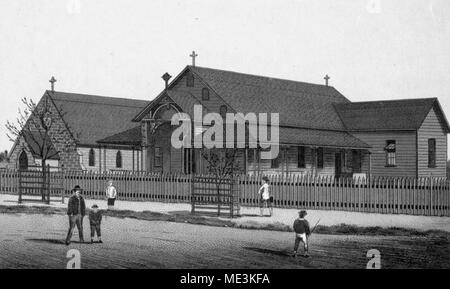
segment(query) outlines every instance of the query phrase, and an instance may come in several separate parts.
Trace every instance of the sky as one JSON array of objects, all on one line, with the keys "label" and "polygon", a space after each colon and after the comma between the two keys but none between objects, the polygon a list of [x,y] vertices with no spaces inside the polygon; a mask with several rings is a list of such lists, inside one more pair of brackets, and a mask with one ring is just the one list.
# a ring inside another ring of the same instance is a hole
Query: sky
[{"label": "sky", "polygon": [[207,0],[154,0],[150,1],[128,0],[16,0],[12,1],[0,0],[0,150],[9,150],[12,145],[6,136],[5,121],[15,119],[23,97],[31,98],[37,101],[50,86],[49,80],[53,75],[57,80],[54,89],[61,91],[151,100],[165,87],[161,77],[166,71],[175,76],[192,61],[188,54],[195,50],[198,55],[196,65],[201,66],[314,83],[325,83],[323,78],[327,73],[331,78],[329,83],[352,101],[383,100],[406,98],[438,97],[446,115],[450,118],[450,16],[450,0],[334,0],[229,0],[225,1]]}]

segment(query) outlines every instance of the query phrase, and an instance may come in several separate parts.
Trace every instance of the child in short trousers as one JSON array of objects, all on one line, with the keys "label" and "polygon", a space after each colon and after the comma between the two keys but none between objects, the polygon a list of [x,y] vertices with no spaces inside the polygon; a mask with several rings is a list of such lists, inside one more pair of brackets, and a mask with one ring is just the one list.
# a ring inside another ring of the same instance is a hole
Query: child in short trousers
[{"label": "child in short trousers", "polygon": [[304,252],[303,256],[305,257],[309,257],[308,252],[308,239],[310,235],[310,229],[309,222],[304,218],[307,214],[306,210],[301,210],[299,213],[299,218],[297,218],[294,222],[293,227],[295,234],[295,241],[294,252],[293,257],[296,257],[300,241],[304,244]]},{"label": "child in short trousers", "polygon": [[102,217],[102,212],[101,212],[96,204],[94,204],[89,214],[90,227],[91,233],[91,243],[94,243],[94,237],[96,232],[98,240],[99,243],[103,243],[101,239],[101,229],[100,229]]}]

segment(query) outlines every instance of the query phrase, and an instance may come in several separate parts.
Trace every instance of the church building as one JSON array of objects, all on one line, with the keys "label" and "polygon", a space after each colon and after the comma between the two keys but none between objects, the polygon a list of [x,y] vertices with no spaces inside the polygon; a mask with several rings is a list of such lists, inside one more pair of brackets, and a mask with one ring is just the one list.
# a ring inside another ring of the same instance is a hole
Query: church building
[{"label": "church building", "polygon": [[[279,153],[276,159],[261,159],[261,148],[246,147],[237,149],[238,172],[248,174],[306,174],[345,177],[387,176],[410,177],[432,176],[446,177],[447,135],[450,131],[449,124],[437,98],[408,99],[364,102],[352,102],[330,85],[328,74],[324,84],[314,84],[196,66],[193,52],[193,64],[187,66],[170,81],[171,77],[168,73],[164,74],[165,88],[151,101],[115,98],[50,91],[46,91],[43,98],[50,97],[57,110],[65,111],[57,121],[67,126],[68,133],[59,144],[52,144],[58,152],[54,161],[70,169],[105,171],[141,171],[192,174],[208,173],[208,168],[203,156],[204,148],[173,148],[170,137],[177,126],[171,125],[172,116],[181,112],[193,117],[194,105],[200,105],[204,113],[215,112],[224,117],[228,113],[279,113]],[[11,154],[11,162],[17,167],[26,162],[36,164],[36,155],[24,136],[16,142]],[[76,149],[71,151],[65,149],[68,143],[73,143]],[[196,133],[196,125],[192,125],[192,134]]]}]

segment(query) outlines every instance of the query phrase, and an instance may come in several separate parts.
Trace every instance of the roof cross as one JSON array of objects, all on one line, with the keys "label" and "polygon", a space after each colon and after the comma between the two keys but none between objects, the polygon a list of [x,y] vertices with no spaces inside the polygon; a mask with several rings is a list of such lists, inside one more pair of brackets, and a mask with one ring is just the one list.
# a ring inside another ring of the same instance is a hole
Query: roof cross
[{"label": "roof cross", "polygon": [[325,77],[324,76],[326,86],[328,86],[329,80],[330,78],[327,73]]},{"label": "roof cross", "polygon": [[52,76],[52,77],[49,81],[51,84],[51,91],[54,92],[54,85],[57,80],[54,78],[54,76]]},{"label": "roof cross", "polygon": [[196,51],[192,51],[192,54],[188,56],[192,57],[192,66],[195,66],[195,58],[199,55],[194,52]]}]

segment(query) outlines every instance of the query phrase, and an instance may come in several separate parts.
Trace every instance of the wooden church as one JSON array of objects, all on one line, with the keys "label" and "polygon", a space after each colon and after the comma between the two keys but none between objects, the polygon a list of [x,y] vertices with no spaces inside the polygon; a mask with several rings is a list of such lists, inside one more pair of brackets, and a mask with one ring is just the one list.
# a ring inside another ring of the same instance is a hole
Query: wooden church
[{"label": "wooden church", "polygon": [[[164,90],[151,101],[146,101],[95,96],[58,92],[45,93],[66,113],[61,120],[72,132],[73,140],[78,148],[74,152],[68,153],[61,149],[55,158],[61,164],[72,169],[106,171],[117,170],[144,171],[191,174],[208,172],[208,167],[202,156],[203,148],[174,148],[171,144],[171,135],[178,126],[171,125],[172,115],[182,112],[193,117],[194,105],[200,105],[205,114],[215,112],[223,116],[227,113],[279,113],[279,153],[276,159],[261,159],[261,148],[239,148],[236,152],[239,172],[247,174],[300,174],[329,175],[337,177],[368,176],[391,176],[412,177],[429,176],[444,177],[446,173],[447,147],[447,137],[450,127],[438,100],[434,98],[392,100],[388,101],[352,102],[328,83],[329,77],[325,76],[325,84],[314,84],[196,66],[193,52],[193,64],[187,66],[172,79],[167,72],[163,77],[166,84]],[[21,161],[36,162],[36,157],[24,138],[17,141],[11,153],[11,161],[17,168]]]}]

